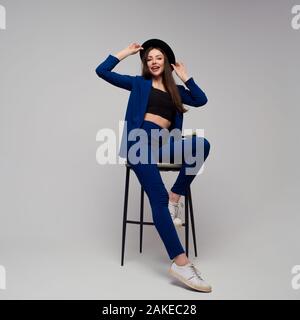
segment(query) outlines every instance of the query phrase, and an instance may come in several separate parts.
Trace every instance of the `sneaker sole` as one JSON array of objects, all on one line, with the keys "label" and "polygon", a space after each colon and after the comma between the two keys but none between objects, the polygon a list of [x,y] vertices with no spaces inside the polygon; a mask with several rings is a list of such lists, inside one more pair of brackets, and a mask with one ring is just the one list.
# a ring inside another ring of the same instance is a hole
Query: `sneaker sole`
[{"label": "sneaker sole", "polygon": [[178,224],[180,225],[174,223],[174,220],[173,222],[174,226],[177,228],[181,228],[182,226],[182,224]]},{"label": "sneaker sole", "polygon": [[183,226],[183,222],[180,223],[182,224],[177,224],[173,221],[175,220],[173,218],[172,221],[175,227],[177,227],[181,228]]},{"label": "sneaker sole", "polygon": [[177,273],[175,272],[170,268],[168,271],[170,275],[171,275],[185,284],[189,287],[190,287],[198,291],[199,291],[203,292],[208,293],[212,291],[212,289],[200,288],[195,286],[190,283],[183,277]]}]

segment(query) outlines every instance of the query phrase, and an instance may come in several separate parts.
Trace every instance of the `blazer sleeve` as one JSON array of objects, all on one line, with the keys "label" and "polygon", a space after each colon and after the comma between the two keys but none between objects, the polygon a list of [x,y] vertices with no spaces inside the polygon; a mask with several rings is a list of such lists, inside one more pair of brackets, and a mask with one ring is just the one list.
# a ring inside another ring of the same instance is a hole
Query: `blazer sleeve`
[{"label": "blazer sleeve", "polygon": [[180,95],[182,100],[182,103],[185,104],[196,107],[198,107],[202,106],[206,104],[208,100],[205,93],[202,90],[195,82],[193,78],[194,77],[190,77],[185,83],[188,89],[187,89],[182,85],[177,85],[179,90]]},{"label": "blazer sleeve", "polygon": [[115,86],[131,91],[133,86],[133,82],[135,78],[135,76],[121,74],[111,71],[120,61],[117,57],[110,54],[109,54],[107,58],[96,68],[96,74],[101,78]]}]

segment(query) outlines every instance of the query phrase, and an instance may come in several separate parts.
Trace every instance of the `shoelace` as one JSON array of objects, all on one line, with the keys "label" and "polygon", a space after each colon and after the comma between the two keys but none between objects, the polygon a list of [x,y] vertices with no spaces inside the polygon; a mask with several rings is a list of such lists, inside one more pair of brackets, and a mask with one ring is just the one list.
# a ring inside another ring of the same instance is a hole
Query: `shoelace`
[{"label": "shoelace", "polygon": [[195,276],[197,277],[201,280],[203,280],[203,278],[201,276],[201,272],[199,272],[199,270],[192,264],[191,263],[190,268],[192,272],[194,277]]},{"label": "shoelace", "polygon": [[181,202],[177,203],[179,204],[174,205],[175,209],[175,218],[181,218],[179,212],[179,210],[183,208],[183,203]]}]

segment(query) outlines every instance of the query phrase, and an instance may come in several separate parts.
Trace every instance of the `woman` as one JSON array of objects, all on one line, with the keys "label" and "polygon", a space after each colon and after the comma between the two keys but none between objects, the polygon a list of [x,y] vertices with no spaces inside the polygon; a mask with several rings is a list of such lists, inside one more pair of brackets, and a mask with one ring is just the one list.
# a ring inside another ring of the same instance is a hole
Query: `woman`
[{"label": "woman", "polygon": [[[183,115],[187,110],[183,108],[183,103],[196,107],[202,106],[208,102],[205,94],[195,82],[193,78],[188,76],[183,63],[176,62],[174,53],[167,43],[158,39],[149,39],[141,45],[133,43],[114,55],[110,55],[97,67],[96,72],[99,77],[116,86],[131,91],[126,111],[125,121],[127,127],[124,128],[120,151],[119,155],[126,157],[149,198],[152,211],[153,222],[166,248],[170,259],[173,260],[169,269],[170,274],[190,287],[203,292],[211,292],[211,286],[204,281],[195,265],[189,261],[181,244],[175,226],[182,226],[179,209],[182,204],[178,202],[181,196],[185,196],[189,186],[197,174],[186,175],[186,169],[196,167],[186,159],[186,153],[183,157],[183,152],[185,144],[192,146],[190,156],[202,159],[201,166],[209,154],[210,144],[205,138],[194,136],[184,139],[167,139],[153,138],[151,130],[162,130],[182,129]],[[146,145],[147,157],[152,156],[157,160],[161,159],[165,150],[169,150],[171,163],[178,155],[178,151],[182,162],[182,166],[175,183],[168,194],[155,161],[140,162],[132,161],[134,142],[130,135],[134,128],[145,130],[148,138]],[[111,71],[117,63],[130,55],[135,54],[139,51],[142,64],[142,75],[133,76],[120,74]],[[173,70],[188,88],[176,84],[172,75]],[[195,147],[201,145],[200,150]]]}]

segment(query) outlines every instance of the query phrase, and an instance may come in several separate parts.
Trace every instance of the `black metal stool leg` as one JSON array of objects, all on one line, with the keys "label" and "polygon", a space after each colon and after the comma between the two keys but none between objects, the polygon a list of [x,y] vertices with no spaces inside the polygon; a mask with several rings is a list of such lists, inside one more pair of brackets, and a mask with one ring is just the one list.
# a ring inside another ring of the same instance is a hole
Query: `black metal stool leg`
[{"label": "black metal stool leg", "polygon": [[192,232],[194,245],[194,249],[195,257],[197,257],[197,252],[196,235],[195,230],[194,217],[192,201],[192,198],[190,186],[189,185],[188,191],[189,197],[190,212],[191,220]]},{"label": "black metal stool leg", "polygon": [[125,243],[126,231],[127,216],[128,200],[129,186],[130,168],[128,167],[126,167],[126,175],[125,190],[124,201],[123,218],[123,222],[122,241],[122,247],[121,262],[121,266],[123,266],[124,262]]},{"label": "black metal stool leg", "polygon": [[142,186],[141,187],[141,191],[140,208],[140,253],[142,253],[142,249],[143,233],[143,222],[144,206],[144,190]]},{"label": "black metal stool leg", "polygon": [[188,193],[185,197],[185,238],[186,252],[187,258],[189,254],[189,218],[188,209],[189,211],[188,204]]}]

